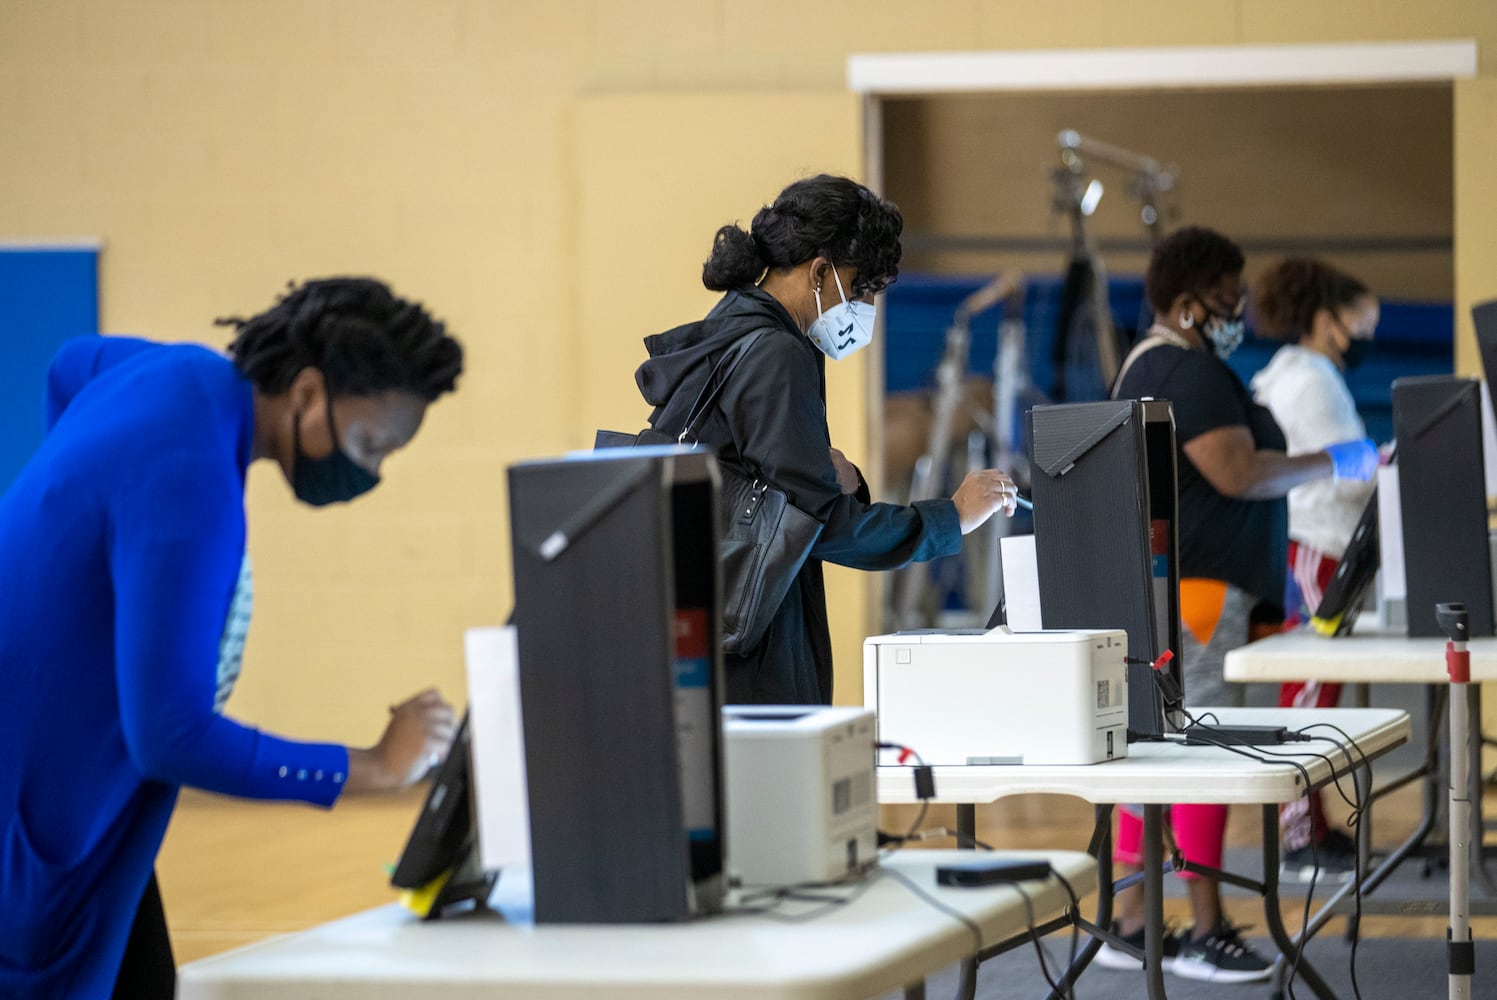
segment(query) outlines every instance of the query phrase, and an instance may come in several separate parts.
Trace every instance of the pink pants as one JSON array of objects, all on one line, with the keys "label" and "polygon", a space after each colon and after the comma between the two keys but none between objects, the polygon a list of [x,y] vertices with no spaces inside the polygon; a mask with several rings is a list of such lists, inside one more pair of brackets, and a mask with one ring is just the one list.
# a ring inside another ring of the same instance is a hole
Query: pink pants
[{"label": "pink pants", "polygon": [[[1183,804],[1168,807],[1166,816],[1175,845],[1188,861],[1217,869],[1222,867],[1228,806],[1213,804]],[[1202,646],[1211,641],[1224,606],[1227,587],[1224,582],[1198,578],[1182,578],[1180,585],[1181,623]],[[1117,815],[1117,837],[1114,858],[1119,864],[1144,865],[1142,850],[1143,822],[1141,812],[1123,805]],[[1179,876],[1190,880],[1202,877],[1188,872],[1181,872]],[[1249,638],[1259,638],[1256,628]]]},{"label": "pink pants", "polygon": [[[1222,867],[1228,807],[1224,805],[1176,805],[1166,807],[1167,820],[1177,847],[1190,862],[1218,869]],[[1114,857],[1117,863],[1140,866],[1145,862],[1141,848],[1143,825],[1142,817],[1123,807],[1117,815],[1117,842]],[[1201,876],[1188,872],[1180,872],[1180,878],[1195,879]]]}]

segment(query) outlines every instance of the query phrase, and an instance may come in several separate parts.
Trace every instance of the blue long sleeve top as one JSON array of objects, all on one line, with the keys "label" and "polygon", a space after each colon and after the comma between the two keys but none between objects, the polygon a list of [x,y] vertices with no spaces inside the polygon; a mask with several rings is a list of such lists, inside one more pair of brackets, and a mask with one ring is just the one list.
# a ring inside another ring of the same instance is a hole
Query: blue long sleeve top
[{"label": "blue long sleeve top", "polygon": [[254,393],[229,360],[202,347],[90,336],[64,344],[47,375],[46,438],[0,502],[0,811],[0,997],[109,997],[130,928],[181,784],[236,796],[301,800],[330,806],[342,788],[349,760],[344,746],[285,741],[221,715],[221,680],[236,673],[247,582],[243,490],[254,434]]}]

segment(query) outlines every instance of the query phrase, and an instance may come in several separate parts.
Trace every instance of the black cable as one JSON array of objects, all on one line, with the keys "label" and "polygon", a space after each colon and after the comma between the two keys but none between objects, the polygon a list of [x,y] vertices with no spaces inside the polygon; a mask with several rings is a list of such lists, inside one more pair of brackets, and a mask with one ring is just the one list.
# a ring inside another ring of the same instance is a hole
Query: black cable
[{"label": "black cable", "polygon": [[[1345,775],[1336,775],[1337,765],[1331,757],[1325,754],[1310,749],[1294,750],[1275,750],[1257,745],[1254,749],[1263,754],[1274,757],[1309,756],[1315,757],[1325,762],[1331,770],[1331,777],[1329,783],[1336,791],[1341,800],[1356,813],[1358,805],[1354,797],[1347,795],[1339,780]],[[1350,766],[1356,766],[1349,761]]]},{"label": "black cable", "polygon": [[[1318,852],[1312,840],[1312,878],[1307,890],[1301,932],[1288,973],[1285,978],[1285,987],[1291,1000],[1295,1000],[1293,984],[1303,953],[1306,937],[1304,931],[1308,926],[1312,899],[1319,872]],[[1202,742],[1268,765],[1288,765],[1296,768],[1304,779],[1306,797],[1313,791],[1314,786],[1307,768],[1297,760],[1261,756],[1244,750],[1240,747],[1212,740],[1205,736],[1197,736]],[[1194,725],[1200,723],[1186,713]]]},{"label": "black cable", "polygon": [[1033,902],[1027,891],[1017,882],[1007,883],[1020,894],[1024,901],[1030,937],[1038,957],[1042,974],[1054,995],[1069,995],[1074,1000],[1074,993],[1069,990],[1063,991],[1058,983],[1050,972],[1046,956],[1036,932],[1036,922]]},{"label": "black cable", "polygon": [[[974,938],[974,958],[982,952],[983,944],[982,932],[979,925],[969,917],[931,895],[906,875],[892,868],[882,866],[873,874],[889,876],[900,882],[920,899],[936,909],[956,919],[966,926]],[[1031,907],[1029,918],[1031,930],[1033,929],[1033,915]]]},{"label": "black cable", "polygon": [[[1362,882],[1364,874],[1362,854],[1359,843],[1354,852],[1354,919],[1349,958],[1349,975],[1355,998],[1361,1000],[1356,968],[1356,960],[1360,937],[1362,914]],[[1315,736],[1310,739],[1327,741],[1337,745],[1347,758],[1349,768],[1357,766],[1353,761],[1350,750],[1355,749],[1368,778],[1368,791],[1370,795],[1372,773],[1370,760],[1357,742],[1338,726],[1328,723],[1316,723],[1304,727],[1298,731],[1302,734],[1311,729],[1328,728],[1336,732],[1343,738],[1344,742],[1322,736]],[[1366,803],[1362,801],[1361,789],[1356,784],[1357,804],[1354,810],[1355,822],[1348,823],[1353,827],[1356,841],[1360,841],[1360,830]]]},{"label": "black cable", "polygon": [[[921,805],[914,821],[904,836],[892,841],[894,849],[901,847],[913,837],[925,820],[934,791],[934,784],[931,770],[916,750],[903,744],[882,741],[875,744],[876,750],[896,750],[915,759],[916,763],[915,773],[916,793],[920,799]],[[929,784],[930,794],[921,795],[922,776]]]},{"label": "black cable", "polygon": [[[873,879],[869,877],[859,877],[857,881],[848,885],[849,891],[844,895],[806,895],[806,889],[837,889],[837,884],[815,883],[805,883],[756,891],[743,897],[745,904],[721,910],[724,915],[743,915],[754,914],[789,923],[799,923],[816,919],[837,908],[853,902],[866,892]],[[784,913],[775,908],[788,901],[816,902],[822,904],[816,908],[798,913]],[[773,901],[766,906],[756,906],[751,902],[760,897],[767,897]]]},{"label": "black cable", "polygon": [[[1067,969],[1074,967],[1079,949],[1079,925],[1075,918],[1079,913],[1079,898],[1071,883],[1058,871],[1052,868],[1051,874],[1059,881],[1068,894],[1074,911],[1072,925],[1070,946]],[[994,848],[973,836],[957,831],[943,830],[942,831],[960,842],[969,842],[976,848],[992,852]],[[1074,981],[1067,986],[1067,993],[1074,999]],[[1030,930],[1033,931],[1033,924],[1031,920]],[[1058,987],[1055,992],[1059,993]]]},{"label": "black cable", "polygon": [[900,847],[911,839],[919,829],[924,820],[929,808],[930,803],[930,799],[922,799],[920,808],[914,820],[906,834],[899,841],[894,847]]},{"label": "black cable", "polygon": [[[1307,891],[1299,944],[1285,982],[1289,997],[1294,1000],[1293,983],[1306,940],[1312,900],[1320,866],[1317,847],[1311,839],[1312,878]],[[1355,965],[1362,912],[1361,881],[1363,877],[1360,850],[1354,853],[1354,915],[1357,930],[1352,936],[1350,977],[1355,998],[1361,1000]],[[1324,740],[1338,746],[1347,760],[1348,769],[1359,766],[1352,758],[1349,747],[1355,749],[1363,767],[1371,774],[1370,761],[1355,740],[1339,727],[1330,723],[1314,723],[1293,732],[1301,737],[1310,729],[1329,728],[1340,734],[1345,743],[1326,737],[1307,737],[1312,740]],[[1327,762],[1331,770],[1331,781],[1340,796],[1353,811],[1347,822],[1355,829],[1360,826],[1364,804],[1361,800],[1361,792],[1354,780],[1355,801],[1347,796],[1341,787],[1335,764],[1327,756],[1311,751],[1305,751],[1304,755],[1316,756]],[[1205,741],[1264,763],[1284,763],[1298,767],[1305,781],[1307,799],[1313,792],[1307,769],[1293,760],[1269,760],[1214,741]],[[1205,712],[1199,720],[1182,708],[1183,712],[1193,725],[1200,725],[1207,716],[1222,724],[1214,712]],[[1262,748],[1254,748],[1272,756],[1280,755]]]},{"label": "black cable", "polygon": [[[1079,898],[1073,886],[1061,873],[1052,867],[1052,873],[1060,882],[1066,891],[1072,906],[1072,924],[1070,948],[1068,955],[1067,972],[1075,968],[1076,960],[1079,950]],[[1071,1000],[1075,1000],[1074,987],[1074,979],[1066,985]]]}]

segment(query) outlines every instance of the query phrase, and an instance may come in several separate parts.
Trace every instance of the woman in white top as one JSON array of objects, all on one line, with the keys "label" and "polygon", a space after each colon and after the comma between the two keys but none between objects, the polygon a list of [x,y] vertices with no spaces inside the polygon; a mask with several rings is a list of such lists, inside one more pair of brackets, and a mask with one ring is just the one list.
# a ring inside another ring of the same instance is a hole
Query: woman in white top
[{"label": "woman in white top", "polygon": [[[1288,454],[1319,451],[1331,443],[1367,435],[1342,373],[1356,366],[1370,345],[1379,317],[1379,301],[1362,282],[1318,260],[1291,257],[1260,276],[1254,293],[1258,335],[1288,341],[1250,382],[1255,401],[1269,409],[1285,435]],[[1369,482],[1339,478],[1315,480],[1289,491],[1289,540],[1285,611],[1290,626],[1309,620],[1343,555],[1374,486]],[[1306,879],[1317,863],[1323,876],[1351,877],[1354,845],[1344,833],[1327,831],[1319,795],[1283,806],[1281,817],[1286,872]],[[1342,685],[1312,681],[1281,685],[1280,706],[1329,707],[1337,703]]]}]

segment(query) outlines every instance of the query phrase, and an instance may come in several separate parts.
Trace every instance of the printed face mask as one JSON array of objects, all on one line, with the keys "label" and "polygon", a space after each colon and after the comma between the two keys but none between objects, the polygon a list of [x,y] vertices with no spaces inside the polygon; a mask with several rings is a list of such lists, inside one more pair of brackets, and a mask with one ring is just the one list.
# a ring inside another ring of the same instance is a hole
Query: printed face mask
[{"label": "printed face mask", "polygon": [[327,405],[327,419],[329,431],[333,441],[333,448],[329,455],[319,459],[310,458],[302,451],[300,443],[300,414],[294,426],[294,443],[293,490],[298,499],[312,506],[322,506],[337,502],[347,502],[370,490],[380,482],[379,477],[369,472],[351,459],[339,444],[329,395]]},{"label": "printed face mask", "polygon": [[1203,300],[1199,300],[1207,309],[1207,318],[1201,326],[1201,333],[1212,347],[1218,358],[1225,360],[1237,349],[1243,339],[1245,328],[1243,313],[1246,302],[1244,298],[1239,298],[1236,308],[1230,313],[1220,313]]},{"label": "printed face mask", "polygon": [[822,313],[819,289],[814,290],[818,315],[807,332],[809,339],[830,359],[839,360],[868,345],[872,340],[876,314],[876,306],[864,302],[847,300],[834,265],[833,272],[841,302]]}]

